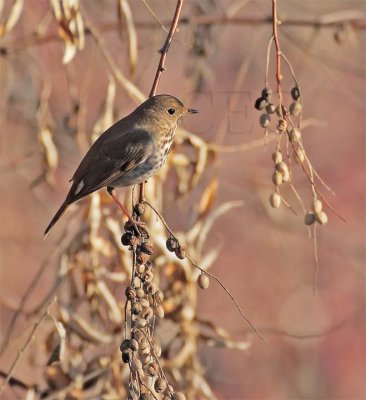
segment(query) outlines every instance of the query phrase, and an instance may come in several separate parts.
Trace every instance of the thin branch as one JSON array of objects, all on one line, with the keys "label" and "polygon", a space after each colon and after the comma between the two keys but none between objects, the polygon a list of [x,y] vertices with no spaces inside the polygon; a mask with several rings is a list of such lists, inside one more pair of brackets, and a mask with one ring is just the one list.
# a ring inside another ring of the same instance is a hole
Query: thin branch
[{"label": "thin branch", "polygon": [[[216,281],[224,290],[234,303],[240,314],[264,342],[268,344],[268,343],[260,333],[246,316],[235,298],[221,281],[221,280],[211,273],[204,269],[200,267],[195,263],[193,261],[187,254],[186,257],[192,266],[196,268],[202,272],[202,273],[206,274]],[[170,234],[173,237],[178,241],[176,237],[168,225],[163,217],[156,209],[152,204],[145,200],[143,202],[149,206],[153,210],[160,220],[166,229]]]},{"label": "thin branch", "polygon": [[[341,18],[336,20],[329,20],[321,16],[318,20],[310,19],[285,19],[281,22],[283,26],[305,27],[315,29],[330,29],[341,28],[345,26],[349,26],[356,31],[362,31],[366,30],[366,23],[362,14],[355,11],[355,15]],[[272,17],[242,17],[238,16],[232,17],[224,15],[202,15],[190,17],[188,16],[180,18],[180,25],[226,25],[255,26],[272,24]],[[25,39],[15,41],[9,45],[0,47],[0,54],[6,54],[8,50],[18,51],[27,48],[41,45],[53,42],[58,42],[63,40],[56,31],[42,35],[35,32]],[[114,21],[110,21],[99,25],[97,28],[99,32],[105,33],[119,29],[120,24]],[[135,27],[141,29],[156,29],[156,24],[148,21],[135,21]],[[158,21],[161,28],[170,22],[165,21]],[[85,29],[85,35],[89,35],[92,33],[87,26]]]},{"label": "thin branch", "polygon": [[[156,93],[162,72],[166,70],[165,63],[166,58],[175,32],[177,28],[184,0],[178,0],[177,3],[173,19],[171,23],[170,29],[167,35],[165,42],[163,46],[159,51],[161,55],[151,90],[149,96],[149,97],[153,97]],[[139,186],[139,202],[142,202],[144,199],[144,187],[145,183],[143,181]]]},{"label": "thin branch", "polygon": [[31,332],[26,341],[22,347],[18,352],[10,368],[5,380],[0,387],[0,394],[2,393],[9,382],[14,372],[17,365],[24,353],[30,343],[34,338],[35,335],[40,326],[46,317],[50,315],[50,310],[52,306],[55,302],[56,300],[56,296],[54,299],[41,316],[35,323]]}]

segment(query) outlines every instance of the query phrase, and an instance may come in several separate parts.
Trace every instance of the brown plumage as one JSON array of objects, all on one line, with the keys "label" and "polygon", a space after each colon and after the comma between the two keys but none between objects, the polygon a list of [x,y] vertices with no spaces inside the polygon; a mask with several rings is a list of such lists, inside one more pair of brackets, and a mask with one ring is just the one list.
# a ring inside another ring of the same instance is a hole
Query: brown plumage
[{"label": "brown plumage", "polygon": [[158,95],[148,99],[129,115],[115,123],[96,140],[84,157],[75,172],[72,179],[72,185],[63,203],[45,230],[45,236],[58,220],[69,205],[105,186],[110,190],[117,186],[130,186],[143,182],[154,174],[164,164],[169,153],[176,129],[182,117],[188,113],[196,113],[196,110],[188,109],[175,97],[168,95]]}]

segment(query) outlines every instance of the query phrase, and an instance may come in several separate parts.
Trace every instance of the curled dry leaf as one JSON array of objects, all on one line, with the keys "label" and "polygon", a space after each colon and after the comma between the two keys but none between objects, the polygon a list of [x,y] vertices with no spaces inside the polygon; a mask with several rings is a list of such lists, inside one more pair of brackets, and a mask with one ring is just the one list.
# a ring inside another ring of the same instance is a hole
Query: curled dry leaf
[{"label": "curled dry leaf", "polygon": [[[1,38],[13,28],[19,19],[21,15],[24,5],[24,0],[15,0],[10,10],[9,16],[7,18],[5,23],[1,24],[0,25],[0,38]],[[0,9],[4,8],[3,7],[3,3],[1,8]],[[0,17],[1,15],[1,11],[3,10],[0,10]]]}]

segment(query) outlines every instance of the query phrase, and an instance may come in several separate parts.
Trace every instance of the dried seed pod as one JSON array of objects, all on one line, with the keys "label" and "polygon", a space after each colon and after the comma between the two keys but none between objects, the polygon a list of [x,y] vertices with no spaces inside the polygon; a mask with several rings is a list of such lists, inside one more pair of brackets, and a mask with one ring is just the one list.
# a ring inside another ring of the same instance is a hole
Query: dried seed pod
[{"label": "dried seed pod", "polygon": [[146,366],[146,373],[150,376],[156,376],[158,372],[158,367],[157,363],[153,362]]},{"label": "dried seed pod", "polygon": [[129,348],[133,351],[138,351],[139,347],[138,341],[135,339],[130,339],[129,342]]},{"label": "dried seed pod", "polygon": [[148,260],[150,256],[148,254],[140,252],[138,252],[136,256],[136,260],[137,264],[145,264]]},{"label": "dried seed pod", "polygon": [[133,315],[140,315],[142,311],[142,307],[140,303],[135,302],[135,304],[134,302],[131,308],[131,311]]},{"label": "dried seed pod", "polygon": [[299,148],[297,148],[296,153],[295,151],[293,157],[295,162],[300,164],[304,162],[305,158],[305,153],[303,149]]},{"label": "dried seed pod", "polygon": [[301,139],[301,133],[300,129],[299,129],[295,127],[295,128],[292,129],[289,134],[290,134],[290,136],[291,140],[295,142],[299,142]]},{"label": "dried seed pod", "polygon": [[144,274],[145,270],[146,270],[146,266],[143,264],[139,264],[137,265],[136,266],[136,272],[141,275]]},{"label": "dried seed pod", "polygon": [[272,91],[269,87],[265,87],[262,91],[262,98],[266,99],[267,101],[268,99],[272,94]]},{"label": "dried seed pod", "polygon": [[133,359],[131,362],[130,369],[131,367],[131,371],[136,371],[142,369],[142,364],[140,360],[138,359]]},{"label": "dried seed pod", "polygon": [[314,198],[312,202],[312,210],[313,210],[315,214],[319,214],[322,210],[322,202],[318,199]]},{"label": "dried seed pod", "polygon": [[270,205],[274,208],[279,208],[281,204],[281,196],[277,193],[275,192],[271,194],[269,199],[270,203]]},{"label": "dried seed pod", "polygon": [[141,216],[144,214],[145,208],[145,204],[143,203],[137,203],[136,205],[135,203],[134,210],[135,214],[140,217]]},{"label": "dried seed pod", "polygon": [[328,218],[325,212],[324,211],[320,211],[320,212],[315,214],[315,215],[317,222],[318,222],[322,225],[324,225],[328,222]]},{"label": "dried seed pod", "polygon": [[125,294],[127,298],[128,299],[132,301],[133,300],[136,298],[136,291],[130,286],[128,286],[125,291]]},{"label": "dried seed pod", "polygon": [[142,316],[145,320],[149,321],[154,315],[153,309],[150,307],[145,307],[147,308],[143,309]]},{"label": "dried seed pod", "polygon": [[142,278],[145,282],[152,282],[154,275],[152,271],[150,270],[148,271],[146,271]]},{"label": "dried seed pod", "polygon": [[283,174],[282,177],[284,183],[288,182],[290,180],[290,176],[288,168]]},{"label": "dried seed pod", "polygon": [[282,161],[282,162],[276,164],[276,169],[281,173],[282,177],[282,181],[284,182],[288,182],[290,177],[289,172],[289,170],[286,163]]},{"label": "dried seed pod", "polygon": [[198,277],[197,282],[200,288],[203,289],[207,289],[209,286],[210,281],[209,280],[209,276],[206,274],[202,272]]},{"label": "dried seed pod", "polygon": [[122,352],[122,359],[123,363],[129,363],[132,358],[132,351],[129,349]]},{"label": "dried seed pod", "polygon": [[135,326],[139,328],[142,328],[146,326],[147,322],[145,319],[138,317],[135,321]]},{"label": "dried seed pod", "polygon": [[159,290],[158,289],[154,295],[154,299],[158,304],[162,303],[162,302],[164,299],[164,295],[162,291]]},{"label": "dried seed pod", "polygon": [[282,175],[286,174],[287,171],[288,173],[288,168],[286,163],[282,161],[278,163],[276,163],[276,167],[277,171],[279,171]]},{"label": "dried seed pod", "polygon": [[267,114],[262,114],[259,119],[259,121],[260,125],[264,128],[267,128],[269,126],[270,122],[270,116]]},{"label": "dried seed pod", "polygon": [[273,114],[275,112],[276,108],[276,106],[274,104],[270,103],[269,102],[266,106],[266,110],[268,114]]},{"label": "dried seed pod", "polygon": [[298,87],[296,86],[294,87],[293,87],[291,91],[291,95],[294,101],[298,100],[300,97],[300,91]]},{"label": "dried seed pod", "polygon": [[275,185],[278,186],[282,184],[283,179],[282,175],[279,171],[275,171],[272,176],[272,180]]},{"label": "dried seed pod", "polygon": [[140,303],[143,308],[149,307],[150,306],[150,302],[145,298],[144,298],[140,300]]},{"label": "dried seed pod", "polygon": [[129,344],[129,340],[127,339],[125,339],[121,342],[120,347],[120,351],[122,352],[126,351],[130,348]]},{"label": "dried seed pod", "polygon": [[158,378],[155,382],[154,384],[154,388],[157,393],[162,393],[166,389],[167,385],[166,381],[162,378]]},{"label": "dried seed pod", "polygon": [[267,103],[265,98],[261,97],[257,99],[256,99],[254,107],[258,110],[263,110],[265,108],[266,104]]},{"label": "dried seed pod", "polygon": [[133,225],[129,220],[125,222],[124,227],[124,231],[127,232],[132,233],[133,235],[134,229]]},{"label": "dried seed pod", "polygon": [[171,236],[171,237],[168,238],[166,242],[166,246],[168,250],[168,251],[173,252],[179,247],[179,243],[178,243],[177,239]]},{"label": "dried seed pod", "polygon": [[150,295],[153,295],[155,291],[155,286],[151,283],[145,283],[144,286],[145,292]]},{"label": "dried seed pod", "polygon": [[174,394],[173,392],[172,399],[173,400],[186,400],[186,398],[184,394],[180,392],[175,392]]},{"label": "dried seed pod", "polygon": [[127,246],[131,245],[131,240],[133,236],[131,233],[125,232],[121,237],[121,241],[122,245]]},{"label": "dried seed pod", "polygon": [[159,304],[158,303],[155,307],[155,312],[157,316],[161,319],[164,318],[164,308]]},{"label": "dried seed pod", "polygon": [[141,288],[137,288],[136,290],[136,294],[137,298],[141,299],[144,298],[145,294],[145,290],[144,292],[143,288],[139,287]]},{"label": "dried seed pod", "polygon": [[292,103],[291,104],[289,110],[291,115],[296,117],[297,116],[301,114],[302,110],[302,104],[296,101]]},{"label": "dried seed pod", "polygon": [[148,342],[145,348],[141,349],[141,354],[146,355],[150,355],[151,351],[150,345]]},{"label": "dried seed pod", "polygon": [[139,246],[139,250],[144,253],[148,255],[152,255],[153,253],[153,245],[149,242],[144,242]]},{"label": "dried seed pod", "polygon": [[139,400],[153,400],[153,398],[151,394],[149,393],[144,393],[140,395]]},{"label": "dried seed pod", "polygon": [[282,154],[280,150],[276,150],[276,151],[272,153],[272,159],[275,163],[276,164],[282,161]]},{"label": "dried seed pod", "polygon": [[186,256],[186,251],[184,247],[180,246],[175,250],[175,252],[176,256],[180,259],[184,259]]},{"label": "dried seed pod", "polygon": [[132,334],[132,337],[137,340],[137,342],[141,344],[145,339],[146,341],[144,333],[140,330],[134,330]]},{"label": "dried seed pod", "polygon": [[314,213],[312,212],[307,212],[305,216],[305,224],[309,226],[313,224],[315,222],[316,218]]},{"label": "dried seed pod", "polygon": [[137,274],[135,277],[134,275],[133,281],[133,285],[134,287],[138,287],[141,286],[141,280],[139,276],[138,278]]},{"label": "dried seed pod", "polygon": [[140,354],[140,360],[141,360],[144,367],[145,369],[147,365],[152,362],[152,358],[151,354]]},{"label": "dried seed pod", "polygon": [[287,123],[285,119],[280,118],[278,121],[278,123],[277,128],[279,132],[283,132],[285,131],[287,127]]},{"label": "dried seed pod", "polygon": [[148,340],[147,341],[146,337],[142,337],[144,338],[139,342],[140,348],[140,350],[145,350],[147,348],[151,349],[150,348],[150,346]]},{"label": "dried seed pod", "polygon": [[154,354],[158,357],[160,357],[162,352],[161,346],[156,342],[154,344]]}]

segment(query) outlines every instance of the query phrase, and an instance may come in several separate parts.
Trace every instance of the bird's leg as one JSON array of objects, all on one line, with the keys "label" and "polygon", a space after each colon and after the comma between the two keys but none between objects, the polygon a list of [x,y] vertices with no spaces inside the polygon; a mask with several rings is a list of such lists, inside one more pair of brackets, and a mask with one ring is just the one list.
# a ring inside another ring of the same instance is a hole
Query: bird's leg
[{"label": "bird's leg", "polygon": [[[136,228],[145,224],[141,223],[143,222],[137,221],[129,214],[124,205],[122,204],[114,193],[114,187],[109,187],[108,185],[107,190],[108,194],[112,197],[115,202],[122,211],[128,218],[128,219],[132,225]],[[138,234],[140,233],[138,232],[137,232]]]}]

